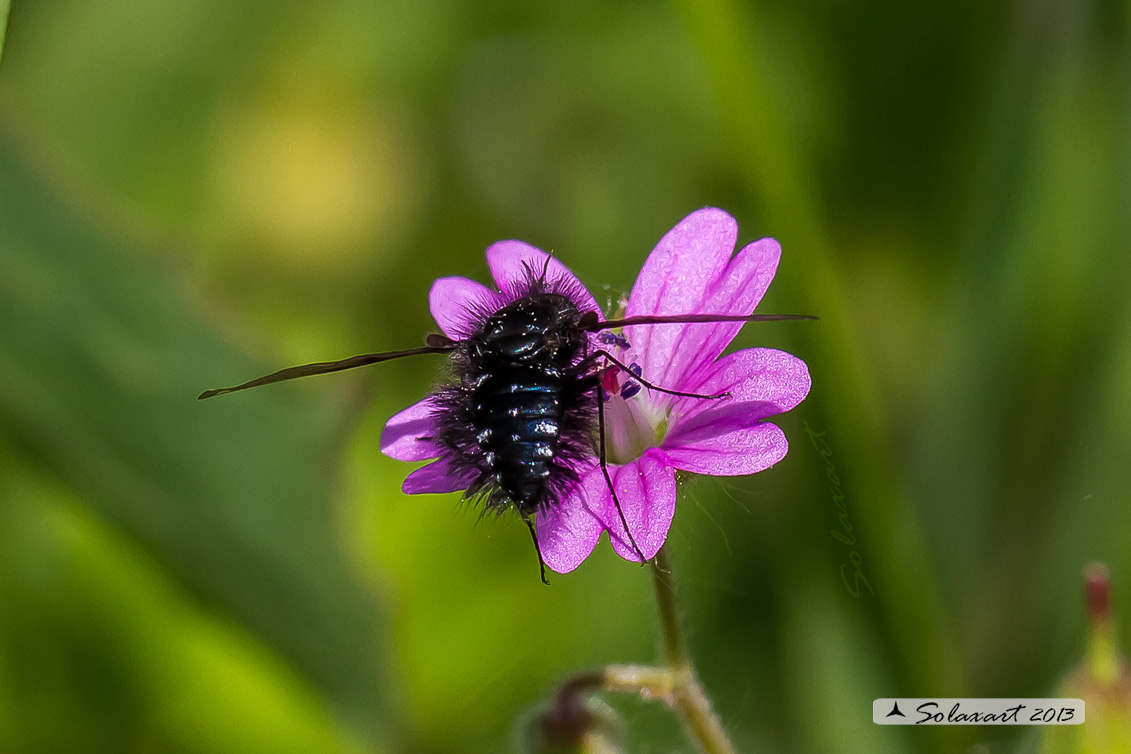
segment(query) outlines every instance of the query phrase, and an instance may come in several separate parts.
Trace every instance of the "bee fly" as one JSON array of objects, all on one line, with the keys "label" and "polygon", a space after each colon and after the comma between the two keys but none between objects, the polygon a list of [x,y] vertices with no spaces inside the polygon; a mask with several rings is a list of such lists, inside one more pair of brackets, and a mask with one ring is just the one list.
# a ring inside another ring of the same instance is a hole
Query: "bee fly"
[{"label": "bee fly", "polygon": [[607,468],[604,402],[609,398],[601,376],[617,370],[646,389],[683,397],[718,399],[727,394],[703,395],[666,389],[651,382],[590,339],[592,333],[600,343],[619,343],[624,337],[609,332],[626,326],[815,319],[805,315],[753,315],[699,314],[638,316],[603,321],[597,311],[582,311],[570,280],[546,280],[549,257],[539,275],[529,268],[507,304],[493,311],[474,312],[476,325],[468,337],[456,340],[440,334],[428,334],[423,347],[355,356],[343,360],[294,366],[233,387],[206,390],[201,399],[298,378],[330,373],[406,357],[428,354],[448,354],[454,380],[438,387],[432,396],[435,439],[452,469],[463,478],[472,479],[464,497],[482,500],[488,510],[502,511],[513,506],[528,526],[539,560],[542,582],[548,583],[532,517],[540,510],[551,509],[577,489],[580,471],[596,455],[625,531],[641,562],[645,560],[628,527]]}]

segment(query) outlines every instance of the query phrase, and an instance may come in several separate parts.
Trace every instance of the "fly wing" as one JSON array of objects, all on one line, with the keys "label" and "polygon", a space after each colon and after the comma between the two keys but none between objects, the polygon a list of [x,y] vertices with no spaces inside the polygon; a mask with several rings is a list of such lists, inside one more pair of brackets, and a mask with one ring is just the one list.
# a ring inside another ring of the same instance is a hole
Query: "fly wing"
[{"label": "fly wing", "polygon": [[400,358],[418,355],[450,352],[455,347],[450,341],[446,344],[435,344],[413,349],[360,355],[336,361],[314,363],[287,368],[233,387],[210,389],[199,395],[197,399],[205,399],[220,395],[284,381],[315,375],[331,373]]}]

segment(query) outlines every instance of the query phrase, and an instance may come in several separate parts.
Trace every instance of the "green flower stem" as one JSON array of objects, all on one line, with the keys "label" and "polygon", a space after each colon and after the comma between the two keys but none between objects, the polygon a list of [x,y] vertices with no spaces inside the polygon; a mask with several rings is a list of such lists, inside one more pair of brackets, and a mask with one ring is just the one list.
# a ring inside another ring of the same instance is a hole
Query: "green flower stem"
[{"label": "green flower stem", "polygon": [[677,711],[683,720],[689,736],[704,754],[734,754],[734,749],[713,712],[710,702],[689,665],[678,668],[640,665],[608,665],[599,670],[580,673],[566,680],[558,689],[553,709],[555,719],[572,720],[584,710],[583,697],[587,694],[598,691],[634,694],[645,700],[661,700]]},{"label": "green flower stem", "polygon": [[567,679],[559,688],[555,698],[554,713],[559,719],[570,719],[584,709],[582,698],[587,694],[597,691],[632,693],[644,699],[660,699],[675,709],[683,721],[688,736],[703,754],[734,754],[735,750],[713,710],[710,701],[695,674],[689,656],[677,603],[670,562],[665,544],[651,561],[666,667],[626,664],[608,665],[598,670],[582,672]]},{"label": "green flower stem", "polygon": [[668,666],[673,669],[681,668],[690,666],[682,624],[677,604],[670,562],[665,543],[657,553],[651,564],[664,649],[664,657]]},{"label": "green flower stem", "polygon": [[675,709],[680,714],[689,737],[696,742],[703,754],[734,754],[735,750],[713,710],[710,701],[696,676],[690,659],[676,598],[671,566],[665,543],[652,561],[653,580],[665,655],[673,684],[671,695]]},{"label": "green flower stem", "polygon": [[674,692],[676,681],[671,671],[663,667],[636,665],[611,665],[604,668],[601,686],[606,691],[634,693],[645,699],[660,699],[674,706]]}]

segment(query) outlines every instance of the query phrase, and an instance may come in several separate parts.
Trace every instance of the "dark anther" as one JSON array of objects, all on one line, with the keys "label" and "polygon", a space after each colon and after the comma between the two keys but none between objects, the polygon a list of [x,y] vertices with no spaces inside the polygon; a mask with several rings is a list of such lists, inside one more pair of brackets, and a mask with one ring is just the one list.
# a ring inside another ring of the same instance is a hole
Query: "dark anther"
[{"label": "dark anther", "polygon": [[599,333],[597,337],[600,342],[609,345],[613,345],[623,350],[627,350],[631,347],[625,336],[607,331]]}]

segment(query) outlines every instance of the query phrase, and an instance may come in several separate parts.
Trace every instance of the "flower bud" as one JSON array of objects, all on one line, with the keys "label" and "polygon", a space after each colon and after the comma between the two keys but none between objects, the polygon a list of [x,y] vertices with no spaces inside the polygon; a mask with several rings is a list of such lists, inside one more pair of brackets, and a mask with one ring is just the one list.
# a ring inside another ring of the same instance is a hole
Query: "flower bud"
[{"label": "flower bud", "polygon": [[1080,725],[1048,727],[1045,731],[1040,754],[1131,754],[1131,672],[1118,648],[1116,633],[1110,610],[1110,577],[1106,566],[1094,563],[1085,570],[1085,594],[1090,623],[1084,658],[1070,673],[1056,695],[1065,698],[1082,698],[1085,703],[1085,722]]},{"label": "flower bud", "polygon": [[623,725],[615,711],[604,701],[590,694],[559,693],[555,700],[537,705],[520,719],[516,727],[516,751],[522,754],[624,754],[624,734]]}]

